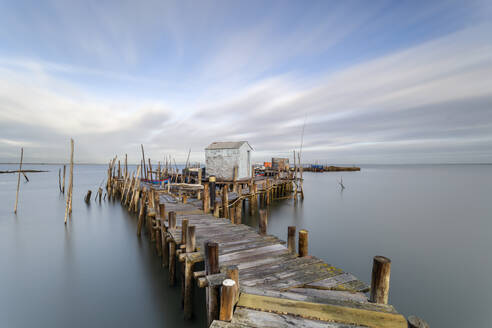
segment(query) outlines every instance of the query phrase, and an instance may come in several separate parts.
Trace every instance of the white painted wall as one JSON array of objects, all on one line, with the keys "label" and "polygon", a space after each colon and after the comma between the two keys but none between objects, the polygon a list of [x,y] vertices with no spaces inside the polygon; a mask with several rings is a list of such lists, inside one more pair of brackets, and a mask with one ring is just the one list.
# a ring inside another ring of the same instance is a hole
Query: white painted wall
[{"label": "white painted wall", "polygon": [[233,179],[233,174],[234,166],[238,165],[238,179],[249,178],[251,177],[251,160],[248,161],[248,152],[251,148],[245,143],[238,149],[205,149],[206,163],[206,173],[209,175],[213,175],[220,179]]}]

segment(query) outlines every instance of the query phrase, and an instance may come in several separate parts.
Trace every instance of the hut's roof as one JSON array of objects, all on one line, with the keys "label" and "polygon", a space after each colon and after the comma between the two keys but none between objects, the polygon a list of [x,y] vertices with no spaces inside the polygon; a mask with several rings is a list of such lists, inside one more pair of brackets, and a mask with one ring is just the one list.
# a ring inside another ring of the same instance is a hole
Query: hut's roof
[{"label": "hut's roof", "polygon": [[206,149],[210,150],[217,149],[238,149],[244,144],[248,144],[248,146],[252,149],[253,149],[249,144],[247,141],[239,141],[235,142],[214,142],[209,145]]}]

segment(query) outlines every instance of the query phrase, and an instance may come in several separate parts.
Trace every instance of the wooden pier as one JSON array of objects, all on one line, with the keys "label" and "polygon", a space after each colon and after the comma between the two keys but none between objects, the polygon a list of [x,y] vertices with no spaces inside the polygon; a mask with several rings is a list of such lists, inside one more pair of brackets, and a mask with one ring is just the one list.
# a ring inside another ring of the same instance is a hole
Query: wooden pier
[{"label": "wooden pier", "polygon": [[[217,181],[213,176],[206,180],[200,175],[165,185],[142,184],[140,166],[136,174],[116,172],[109,164],[107,189],[109,197],[121,199],[122,204],[130,211],[138,214],[137,233],[139,237],[144,230],[155,247],[156,255],[162,257],[162,265],[169,269],[169,282],[171,286],[181,283],[184,316],[187,320],[193,316],[193,288],[206,288],[207,327],[222,328],[267,327],[374,327],[407,327],[407,320],[388,303],[389,279],[391,261],[383,257],[375,257],[371,287],[351,274],[329,264],[309,254],[308,231],[300,230],[296,241],[296,227],[286,227],[286,242],[268,233],[266,207],[272,200],[298,196],[297,183],[290,174],[277,176],[273,178],[263,177],[242,181]],[[242,212],[260,213],[259,227],[255,228],[242,224]],[[371,291],[370,298],[364,294]]]}]

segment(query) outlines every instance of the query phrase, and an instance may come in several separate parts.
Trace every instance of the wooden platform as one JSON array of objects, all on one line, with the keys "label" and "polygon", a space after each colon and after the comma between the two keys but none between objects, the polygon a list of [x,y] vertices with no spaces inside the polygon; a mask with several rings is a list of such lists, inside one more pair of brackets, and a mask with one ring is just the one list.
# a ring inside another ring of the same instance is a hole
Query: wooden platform
[{"label": "wooden platform", "polygon": [[[408,327],[405,318],[397,313],[392,306],[370,303],[364,293],[369,290],[369,286],[352,275],[313,256],[300,257],[288,251],[285,242],[274,236],[259,234],[255,228],[241,224],[232,224],[229,219],[217,218],[212,215],[200,213],[200,209],[191,203],[187,204],[178,203],[174,198],[167,195],[160,195],[160,202],[165,204],[166,214],[172,211],[176,213],[176,229],[167,229],[168,241],[177,245],[177,254],[179,261],[196,264],[203,261],[205,256],[203,246],[205,241],[213,241],[219,244],[219,260],[221,273],[205,276],[204,271],[194,271],[199,287],[219,287],[226,278],[225,268],[235,264],[239,270],[239,284],[241,293],[231,322],[214,321],[210,327],[358,327]],[[195,225],[196,241],[196,251],[191,253],[179,252],[182,241],[181,225],[184,219],[188,220],[188,225]],[[168,222],[164,220],[161,224],[168,228]]]}]

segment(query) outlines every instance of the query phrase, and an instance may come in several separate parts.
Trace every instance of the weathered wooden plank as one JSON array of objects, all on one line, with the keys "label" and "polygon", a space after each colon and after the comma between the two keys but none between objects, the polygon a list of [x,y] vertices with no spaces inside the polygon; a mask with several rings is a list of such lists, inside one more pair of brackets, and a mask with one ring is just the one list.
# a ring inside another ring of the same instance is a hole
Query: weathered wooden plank
[{"label": "weathered wooden plank", "polygon": [[237,306],[262,311],[299,316],[303,318],[333,322],[376,328],[407,328],[407,320],[401,315],[397,314],[366,310],[327,304],[320,304],[311,302],[297,301],[272,297],[242,293],[239,299]]},{"label": "weathered wooden plank", "polygon": [[276,245],[271,245],[244,251],[235,252],[227,254],[220,256],[220,262],[225,261],[223,262],[231,261],[237,259],[258,255],[261,255],[267,253],[283,250],[287,250],[285,246],[278,244],[274,244]]},{"label": "weathered wooden plank", "polygon": [[359,328],[360,326],[347,325],[345,324],[331,323],[315,320],[306,319],[291,315],[279,315],[275,313],[264,312],[238,307],[235,312],[235,314],[231,323],[249,327],[260,328],[266,327],[271,328],[296,327],[303,328]]},{"label": "weathered wooden plank", "polygon": [[391,313],[397,313],[393,307],[389,305],[377,304],[369,302],[364,294],[356,292],[335,291],[327,290],[304,289],[300,288],[291,289],[287,291],[281,291],[271,290],[263,288],[243,286],[241,289],[243,293],[286,299],[324,304],[328,304],[363,309],[371,311],[375,311]]},{"label": "weathered wooden plank", "polygon": [[356,278],[356,277],[349,273],[342,273],[344,274],[338,275],[314,282],[306,284],[306,287],[311,288],[321,289],[342,290],[352,290],[365,292],[369,290],[369,286]]},{"label": "weathered wooden plank", "polygon": [[259,284],[268,284],[272,282],[276,282],[293,277],[301,275],[303,276],[314,273],[320,273],[327,270],[328,264],[321,262],[314,263],[304,266],[295,266],[291,268],[287,268],[284,270],[268,275],[259,274],[253,277],[242,279],[241,282],[247,286],[253,286]]}]

